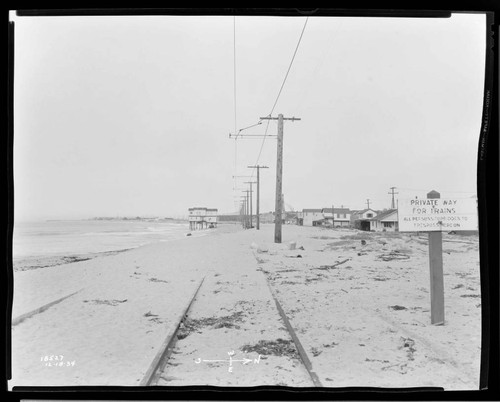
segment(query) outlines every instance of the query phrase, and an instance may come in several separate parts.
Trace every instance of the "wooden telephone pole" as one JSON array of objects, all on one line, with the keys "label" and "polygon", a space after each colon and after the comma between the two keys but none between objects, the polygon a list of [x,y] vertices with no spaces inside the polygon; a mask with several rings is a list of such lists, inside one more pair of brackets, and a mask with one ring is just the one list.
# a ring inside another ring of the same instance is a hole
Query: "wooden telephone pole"
[{"label": "wooden telephone pole", "polygon": [[284,120],[289,120],[291,121],[300,120],[302,119],[293,117],[289,118],[284,118],[282,114],[278,114],[278,117],[273,117],[269,116],[259,118],[262,120],[278,120],[277,150],[276,182],[276,190],[275,213],[275,243],[281,243],[282,239],[282,185],[283,163],[283,124]]},{"label": "wooden telephone pole", "polygon": [[248,230],[249,226],[249,219],[250,207],[249,198],[250,198],[249,194],[249,190],[245,190],[246,194],[246,227]]},{"label": "wooden telephone pole", "polygon": [[267,166],[257,165],[255,166],[248,166],[248,168],[256,168],[257,170],[257,191],[256,210],[256,229],[260,231],[260,168],[268,168]]},{"label": "wooden telephone pole", "polygon": [[246,197],[244,196],[241,197],[242,207],[242,227],[245,228],[246,228]]},{"label": "wooden telephone pole", "polygon": [[249,189],[250,196],[249,200],[250,206],[250,228],[253,228],[253,216],[252,205],[253,205],[252,196],[253,190],[251,185],[257,182],[253,182],[249,181],[251,182],[243,182],[249,184],[250,184],[250,191]]},{"label": "wooden telephone pole", "polygon": [[395,192],[394,191],[396,187],[390,187],[391,191],[391,192],[387,194],[392,194],[392,196],[391,209],[395,209],[396,208],[394,195],[399,193]]}]

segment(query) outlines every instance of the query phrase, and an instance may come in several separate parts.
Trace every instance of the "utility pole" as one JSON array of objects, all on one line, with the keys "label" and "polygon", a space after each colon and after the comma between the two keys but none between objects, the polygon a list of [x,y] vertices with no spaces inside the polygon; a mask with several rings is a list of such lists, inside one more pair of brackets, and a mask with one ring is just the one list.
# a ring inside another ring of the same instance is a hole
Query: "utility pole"
[{"label": "utility pole", "polygon": [[245,201],[241,200],[240,209],[240,214],[241,224],[244,229],[244,202]]},{"label": "utility pole", "polygon": [[391,187],[391,192],[387,194],[392,194],[392,198],[391,209],[395,209],[396,205],[395,207],[395,200],[394,196],[395,194],[400,194],[396,192],[396,193],[394,191],[396,187]]},{"label": "utility pole", "polygon": [[370,209],[370,201],[371,200],[367,199],[367,209]]},{"label": "utility pole", "polygon": [[334,206],[332,203],[332,229],[334,229]]},{"label": "utility pole", "polygon": [[245,190],[246,194],[246,227],[248,230],[249,226],[249,209],[250,211],[249,204],[249,190]]},{"label": "utility pole", "polygon": [[259,118],[262,120],[278,120],[277,150],[276,180],[276,191],[275,214],[275,243],[281,243],[282,239],[282,185],[283,163],[283,124],[284,120],[289,120],[291,121],[300,120],[302,119],[293,117],[289,118],[284,118],[282,114],[278,114],[278,117],[273,117],[269,116]]},{"label": "utility pole", "polygon": [[268,168],[267,166],[257,165],[255,166],[248,166],[248,168],[256,168],[257,170],[257,191],[256,210],[256,229],[260,231],[260,172],[260,168]]},{"label": "utility pole", "polygon": [[250,228],[254,227],[253,226],[253,214],[252,207],[253,203],[252,198],[253,189],[252,188],[252,184],[257,183],[255,182],[246,182],[244,183],[250,184],[250,191],[249,189],[250,197]]},{"label": "utility pole", "polygon": [[[247,217],[248,203],[248,199],[247,195],[243,196],[242,195],[243,205],[243,226],[246,230],[247,226]],[[245,192],[244,190],[243,192]]]}]

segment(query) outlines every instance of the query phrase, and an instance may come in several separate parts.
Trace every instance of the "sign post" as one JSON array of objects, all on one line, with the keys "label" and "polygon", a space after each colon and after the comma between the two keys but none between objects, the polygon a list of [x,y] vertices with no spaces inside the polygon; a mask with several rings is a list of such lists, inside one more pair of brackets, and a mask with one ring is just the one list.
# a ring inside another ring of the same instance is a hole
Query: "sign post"
[{"label": "sign post", "polygon": [[[443,266],[442,243],[442,231],[434,231],[428,233],[429,251],[430,283],[431,309],[431,324],[436,325],[444,325],[444,285]],[[432,191],[427,194],[427,199],[439,199],[441,194],[435,191]]]},{"label": "sign post", "polygon": [[478,229],[477,214],[477,203],[475,198],[467,198],[443,199],[438,192],[433,190],[427,194],[427,199],[412,199],[398,200],[398,223],[400,232],[428,232],[429,250],[431,313],[431,324],[436,325],[444,325],[445,320],[444,307],[444,290],[442,240],[442,231],[466,231]]}]

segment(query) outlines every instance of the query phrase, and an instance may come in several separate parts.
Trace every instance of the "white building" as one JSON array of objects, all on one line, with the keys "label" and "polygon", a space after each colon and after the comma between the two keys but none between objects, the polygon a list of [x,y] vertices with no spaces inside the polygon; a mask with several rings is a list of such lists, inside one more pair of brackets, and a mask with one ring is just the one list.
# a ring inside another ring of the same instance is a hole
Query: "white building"
[{"label": "white building", "polygon": [[383,211],[373,218],[369,219],[370,225],[370,230],[375,231],[398,231],[398,213],[397,209],[388,209],[390,210]]},{"label": "white building", "polygon": [[328,221],[329,225],[333,225],[335,227],[349,227],[351,223],[351,211],[347,208],[334,208],[332,211],[332,208],[323,208],[322,213],[325,219]]},{"label": "white building", "polygon": [[191,231],[192,230],[210,228],[216,227],[217,225],[218,210],[213,208],[199,207],[188,208],[189,213],[188,218]]},{"label": "white building", "polygon": [[377,216],[378,212],[372,209],[367,208],[367,209],[356,211],[352,211],[351,218],[351,226],[358,229],[363,230],[370,231],[370,219],[371,219]]},{"label": "white building", "polygon": [[323,214],[321,209],[303,209],[302,214],[302,225],[307,226],[315,226],[320,225],[320,223],[324,218]]}]

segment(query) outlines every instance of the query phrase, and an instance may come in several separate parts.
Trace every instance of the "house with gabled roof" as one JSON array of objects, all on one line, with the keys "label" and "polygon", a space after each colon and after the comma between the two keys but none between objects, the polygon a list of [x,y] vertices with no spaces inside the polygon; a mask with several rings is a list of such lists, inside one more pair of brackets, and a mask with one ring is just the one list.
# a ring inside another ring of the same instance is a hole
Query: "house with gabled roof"
[{"label": "house with gabled roof", "polygon": [[357,229],[369,231],[370,229],[370,219],[377,216],[378,212],[370,208],[367,208],[362,210],[352,211],[351,218],[351,226]]},{"label": "house with gabled roof", "polygon": [[389,209],[380,212],[373,218],[369,219],[370,225],[370,230],[375,231],[398,231],[398,213],[397,209]]}]

